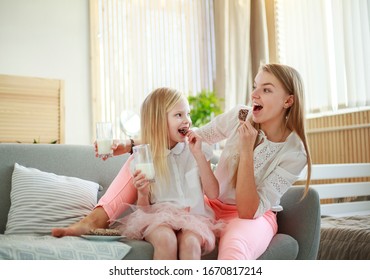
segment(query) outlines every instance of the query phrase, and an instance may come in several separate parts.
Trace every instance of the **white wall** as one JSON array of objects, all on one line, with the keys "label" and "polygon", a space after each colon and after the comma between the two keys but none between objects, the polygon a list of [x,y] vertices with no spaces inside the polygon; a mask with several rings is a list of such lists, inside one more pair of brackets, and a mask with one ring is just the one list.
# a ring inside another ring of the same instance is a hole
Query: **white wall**
[{"label": "white wall", "polygon": [[91,85],[90,81],[89,20],[89,0],[0,0],[0,73],[4,74],[61,79],[65,82],[65,143],[70,144],[91,144],[91,98],[90,93]]}]

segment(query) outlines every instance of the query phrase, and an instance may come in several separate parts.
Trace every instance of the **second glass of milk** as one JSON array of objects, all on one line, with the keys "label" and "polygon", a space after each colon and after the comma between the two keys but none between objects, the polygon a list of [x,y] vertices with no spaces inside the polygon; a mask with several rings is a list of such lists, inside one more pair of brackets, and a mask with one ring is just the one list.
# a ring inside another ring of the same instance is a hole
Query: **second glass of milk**
[{"label": "second glass of milk", "polygon": [[141,144],[143,145],[138,145],[133,147],[134,160],[135,166],[135,170],[141,170],[142,173],[145,174],[147,180],[151,182],[155,182],[155,172],[152,155],[151,151],[150,146],[149,144]]}]

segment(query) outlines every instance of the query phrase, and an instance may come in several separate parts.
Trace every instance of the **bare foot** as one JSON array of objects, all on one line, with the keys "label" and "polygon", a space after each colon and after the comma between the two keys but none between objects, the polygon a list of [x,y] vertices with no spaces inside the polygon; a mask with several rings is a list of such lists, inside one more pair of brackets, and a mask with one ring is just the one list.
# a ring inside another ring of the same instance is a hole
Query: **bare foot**
[{"label": "bare foot", "polygon": [[97,206],[99,207],[94,208],[92,212],[88,215],[78,222],[68,227],[62,228],[53,228],[51,232],[52,236],[56,237],[71,236],[78,236],[90,233],[90,230],[101,228],[108,228],[109,224],[109,218],[103,207]]},{"label": "bare foot", "polygon": [[78,236],[89,233],[91,229],[91,228],[88,224],[81,222],[79,222],[75,224],[65,228],[53,228],[51,232],[52,236],[56,237],[71,236]]}]

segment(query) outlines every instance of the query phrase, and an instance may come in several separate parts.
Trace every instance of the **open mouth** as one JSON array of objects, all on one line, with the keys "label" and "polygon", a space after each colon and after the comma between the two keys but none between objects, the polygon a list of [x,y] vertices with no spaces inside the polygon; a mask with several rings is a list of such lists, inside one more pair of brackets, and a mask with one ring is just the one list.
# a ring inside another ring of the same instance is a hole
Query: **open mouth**
[{"label": "open mouth", "polygon": [[188,130],[187,128],[182,128],[178,130],[180,134],[185,135],[186,135],[186,134]]},{"label": "open mouth", "polygon": [[259,111],[263,109],[263,106],[262,106],[258,104],[254,104],[253,107],[253,111]]}]

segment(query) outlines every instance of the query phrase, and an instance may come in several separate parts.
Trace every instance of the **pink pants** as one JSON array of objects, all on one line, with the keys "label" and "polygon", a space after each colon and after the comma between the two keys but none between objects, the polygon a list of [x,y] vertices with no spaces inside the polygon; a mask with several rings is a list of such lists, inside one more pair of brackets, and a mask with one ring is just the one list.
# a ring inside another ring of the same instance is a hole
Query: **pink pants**
[{"label": "pink pants", "polygon": [[274,235],[277,233],[277,223],[276,214],[271,211],[266,212],[263,216],[255,219],[240,219],[238,216],[236,205],[231,205],[225,204],[217,200],[206,200],[215,212],[217,219],[223,219],[227,224],[221,233],[219,244],[218,260],[256,260],[267,248]]},{"label": "pink pants", "polygon": [[105,194],[101,197],[96,207],[102,206],[108,216],[110,221],[116,220],[129,206],[128,204],[134,204],[137,199],[137,191],[132,182],[132,175],[130,169],[130,163],[133,159],[132,155],[125,163],[107,190]]},{"label": "pink pants", "polygon": [[[247,259],[249,260],[256,259],[265,251],[271,240],[277,231],[277,224],[276,215],[270,211],[266,212],[263,216],[256,219],[239,219],[236,207],[236,205],[228,205],[223,203],[218,200],[209,200],[205,198],[207,203],[211,206],[215,213],[217,219],[223,219],[227,224],[220,237],[218,259],[224,260],[228,259],[243,260]],[[96,207],[103,207],[111,222],[115,220],[128,208],[128,204],[134,204],[137,199],[137,192],[132,182],[132,177],[130,169],[130,164],[132,156],[126,162],[103,196],[100,199]]]}]

